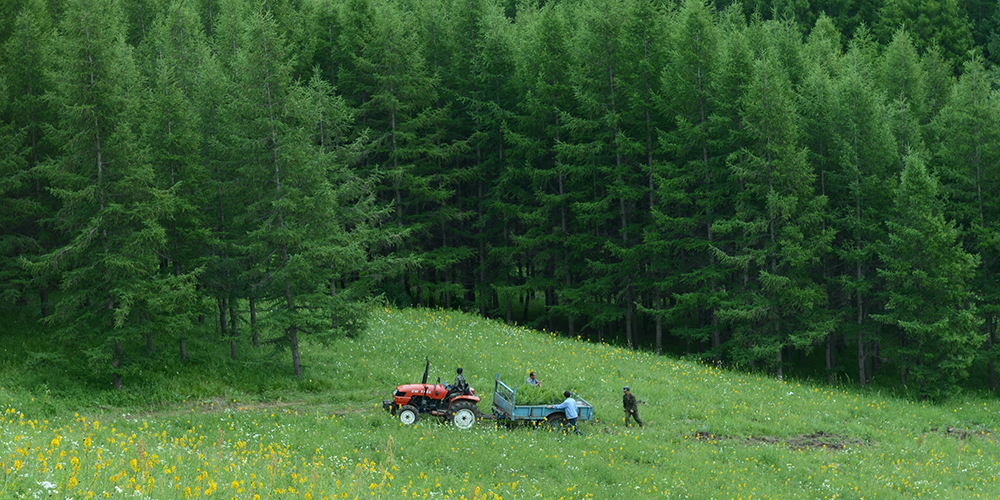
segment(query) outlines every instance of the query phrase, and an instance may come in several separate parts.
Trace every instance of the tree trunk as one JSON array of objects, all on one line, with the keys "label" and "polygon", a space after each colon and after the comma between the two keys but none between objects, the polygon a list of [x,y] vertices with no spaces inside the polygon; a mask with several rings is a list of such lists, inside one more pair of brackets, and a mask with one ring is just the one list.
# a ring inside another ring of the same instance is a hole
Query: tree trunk
[{"label": "tree trunk", "polygon": [[776,374],[778,380],[783,380],[783,353],[784,347],[780,345],[781,340],[780,327],[780,323],[777,323],[775,327],[775,331],[777,342],[779,342],[779,346],[777,350],[776,361]]},{"label": "tree trunk", "polygon": [[113,351],[113,355],[111,363],[113,371],[113,386],[115,390],[121,390],[123,385],[122,377],[119,369],[122,363],[123,349],[120,342],[116,341]]},{"label": "tree trunk", "polygon": [[[993,315],[987,315],[986,322],[988,336],[987,345],[987,350],[991,352],[995,342],[995,319]],[[996,393],[996,384],[995,361],[993,360],[991,355],[988,365],[989,386],[991,392]]]},{"label": "tree trunk", "polygon": [[228,330],[227,317],[226,308],[227,310],[226,302],[226,298],[220,297],[217,301],[219,316],[220,331],[221,335],[225,336]]},{"label": "tree trunk", "polygon": [[[147,353],[152,354],[154,349],[153,348],[153,337],[152,332],[147,329],[146,337],[146,341]],[[148,312],[142,314],[140,322],[146,330],[146,326],[150,321],[150,316]]]},{"label": "tree trunk", "polygon": [[630,288],[626,293],[626,297],[625,326],[625,330],[627,342],[629,349],[635,349],[636,345],[632,329],[633,327],[633,318],[632,303],[630,299],[631,291]]},{"label": "tree trunk", "polygon": [[835,349],[833,333],[827,334],[826,351],[826,365],[828,384],[832,386],[835,382],[835,375],[834,371],[836,364],[835,355]]},{"label": "tree trunk", "polygon": [[237,347],[236,343],[237,331],[237,320],[234,305],[235,300],[229,298],[228,302],[228,308],[230,319],[230,325],[231,329],[230,334],[230,343],[231,359],[237,359]]},{"label": "tree trunk", "polygon": [[41,313],[42,318],[48,317],[51,313],[50,309],[49,294],[48,287],[43,284],[39,289],[39,297],[40,301]]},{"label": "tree trunk", "polygon": [[[331,291],[330,295],[332,299],[336,299],[337,290],[336,279],[334,278],[330,280],[330,287]],[[338,320],[336,312],[331,312],[331,323],[333,328],[336,329],[338,328]]]},{"label": "tree trunk", "polygon": [[255,348],[259,347],[259,333],[257,327],[257,317],[256,304],[255,300],[253,296],[248,298],[250,313],[250,324],[252,335],[252,343]]},{"label": "tree trunk", "polygon": [[655,326],[655,347],[658,355],[662,355],[663,353],[662,339],[663,335],[662,306],[661,292],[657,289],[655,300],[656,319]]},{"label": "tree trunk", "polygon": [[[299,345],[297,335],[297,327],[293,324],[288,327],[288,337],[292,353],[293,369],[294,374],[297,378],[301,378],[302,373],[300,361]],[[294,301],[291,289],[291,282],[286,279],[285,287],[287,304],[290,311],[294,311],[295,309]]]}]

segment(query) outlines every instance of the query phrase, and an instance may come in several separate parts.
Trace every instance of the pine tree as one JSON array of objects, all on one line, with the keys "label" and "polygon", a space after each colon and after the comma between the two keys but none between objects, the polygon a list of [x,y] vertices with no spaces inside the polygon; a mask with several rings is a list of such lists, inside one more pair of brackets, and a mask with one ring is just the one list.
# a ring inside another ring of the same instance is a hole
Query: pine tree
[{"label": "pine tree", "polygon": [[887,0],[880,12],[880,16],[874,26],[876,33],[884,43],[888,43],[899,29],[904,29],[913,34],[916,47],[921,51],[936,45],[943,48],[947,59],[957,63],[965,60],[968,52],[973,46],[972,32],[968,17],[957,0]]},{"label": "pine tree", "polygon": [[[438,79],[429,72],[420,45],[419,33],[404,20],[413,14],[384,4],[371,13],[377,21],[366,27],[362,34],[363,48],[354,59],[354,65],[367,76],[361,91],[368,97],[360,110],[361,121],[371,130],[372,148],[368,160],[385,180],[383,199],[395,206],[395,226],[401,231],[404,227],[411,236],[400,250],[400,255],[410,263],[408,267],[419,266],[407,284],[418,289],[418,303],[422,303],[425,292],[430,298],[440,292],[443,297],[461,296],[461,288],[445,284],[439,290],[430,275],[440,271],[443,275],[469,254],[450,245],[443,229],[464,216],[452,206],[455,180],[447,165],[454,153],[454,145],[442,134],[449,108],[439,106]],[[401,271],[396,278],[404,279]]]},{"label": "pine tree", "polygon": [[[149,148],[149,159],[156,174],[158,186],[175,194],[178,199],[178,209],[174,217],[165,224],[169,242],[168,249],[164,250],[165,271],[178,279],[191,279],[200,274],[209,251],[208,222],[202,209],[210,203],[208,186],[210,177],[201,156],[203,146],[201,116],[196,107],[203,87],[203,61],[209,56],[207,42],[201,30],[201,22],[194,10],[183,5],[172,5],[148,27],[144,43],[139,52],[148,58],[144,66],[149,69],[142,133],[143,141]],[[161,329],[177,339],[180,359],[187,359],[186,336],[203,310],[193,303],[178,304],[178,308],[170,317],[171,323]]]},{"label": "pine tree", "polygon": [[232,68],[237,92],[227,112],[239,121],[239,136],[231,139],[239,152],[236,170],[244,189],[241,198],[247,205],[232,220],[236,227],[245,229],[244,235],[234,238],[233,249],[242,259],[229,301],[244,294],[275,303],[264,324],[283,334],[280,343],[291,351],[293,373],[297,378],[302,376],[298,333],[311,330],[307,306],[302,296],[313,292],[317,284],[310,281],[307,270],[313,265],[305,257],[313,232],[307,229],[310,222],[324,215],[320,202],[327,199],[329,186],[322,172],[308,153],[309,139],[303,130],[293,126],[288,115],[292,110],[290,99],[294,88],[292,59],[278,26],[269,12],[264,9],[243,14]]},{"label": "pine tree", "polygon": [[[511,270],[515,265],[500,248],[509,247],[509,228],[513,218],[503,205],[495,188],[498,174],[506,171],[508,162],[506,155],[506,129],[515,108],[512,91],[513,59],[509,29],[510,23],[496,0],[475,0],[448,2],[450,16],[444,48],[450,52],[444,72],[440,74],[444,87],[451,90],[442,96],[451,101],[453,121],[445,127],[452,141],[465,145],[448,170],[453,178],[457,180],[454,207],[465,215],[464,222],[455,224],[450,240],[470,256],[464,263],[468,282],[474,283],[473,290],[476,306],[483,315],[498,313],[502,304],[493,283],[503,282],[502,288],[510,285]],[[512,288],[504,288],[505,298],[512,301],[517,292]]]},{"label": "pine tree", "polygon": [[591,263],[588,277],[579,281],[581,297],[573,300],[585,308],[591,324],[599,328],[621,323],[626,344],[631,348],[636,346],[635,315],[636,287],[639,259],[632,253],[642,235],[637,222],[636,204],[649,195],[643,188],[649,183],[641,162],[645,160],[643,143],[629,133],[625,116],[629,109],[629,91],[637,74],[635,64],[642,51],[629,44],[628,38],[635,1],[595,0],[579,7],[577,31],[574,38],[572,81],[577,90],[572,119],[568,124],[571,134],[562,150],[564,163],[572,166],[572,177],[582,200],[577,206],[577,221],[583,226],[577,238]]},{"label": "pine tree", "polygon": [[926,108],[927,100],[925,76],[921,63],[909,34],[905,31],[899,30],[894,36],[891,43],[886,47],[881,57],[877,77],[881,88],[886,92],[893,111],[891,124],[897,143],[897,163],[902,171],[903,158],[909,150],[924,149],[921,125],[927,117]]}]

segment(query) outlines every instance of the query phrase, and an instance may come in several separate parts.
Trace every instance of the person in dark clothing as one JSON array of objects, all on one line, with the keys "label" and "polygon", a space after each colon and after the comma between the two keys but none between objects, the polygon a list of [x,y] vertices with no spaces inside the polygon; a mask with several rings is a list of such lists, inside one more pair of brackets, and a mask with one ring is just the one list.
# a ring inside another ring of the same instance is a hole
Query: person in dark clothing
[{"label": "person in dark clothing", "polygon": [[634,418],[639,427],[643,428],[643,423],[638,414],[638,403],[635,395],[631,393],[629,387],[625,386],[623,389],[624,393],[623,398],[623,405],[625,413],[625,425],[630,426],[630,419]]},{"label": "person in dark clothing", "polygon": [[466,380],[463,375],[463,369],[460,367],[457,368],[457,373],[453,387],[453,390],[458,394],[467,394],[469,390],[469,386]]}]

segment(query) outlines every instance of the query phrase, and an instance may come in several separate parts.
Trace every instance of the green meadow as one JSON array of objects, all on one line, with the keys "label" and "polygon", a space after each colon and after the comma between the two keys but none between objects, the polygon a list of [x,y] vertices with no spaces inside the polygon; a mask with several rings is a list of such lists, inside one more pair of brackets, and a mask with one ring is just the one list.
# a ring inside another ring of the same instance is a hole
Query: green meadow
[{"label": "green meadow", "polygon": [[[168,351],[129,374],[122,391],[114,391],[93,374],[75,372],[72,363],[40,355],[41,330],[30,321],[6,320],[0,348],[0,498],[139,498],[162,499],[354,498],[579,499],[583,498],[816,499],[1000,498],[1000,445],[996,441],[1000,407],[994,399],[972,395],[956,396],[942,404],[921,403],[878,391],[779,380],[503,324],[455,311],[422,309],[376,310],[364,335],[324,343],[307,337],[303,342],[304,378],[290,377],[286,355],[242,347],[237,360],[216,361],[216,354],[182,364]],[[451,381],[458,365],[482,400],[479,410],[489,415],[495,376],[518,388],[534,369],[546,388],[572,390],[595,406],[596,421],[581,423],[582,437],[529,426],[503,426],[488,418],[464,432],[428,416],[406,427],[380,408],[397,384],[419,381],[429,358],[431,380]],[[644,428],[624,427],[620,393],[627,384],[639,398]],[[227,342],[197,344],[197,349],[229,352]]]}]

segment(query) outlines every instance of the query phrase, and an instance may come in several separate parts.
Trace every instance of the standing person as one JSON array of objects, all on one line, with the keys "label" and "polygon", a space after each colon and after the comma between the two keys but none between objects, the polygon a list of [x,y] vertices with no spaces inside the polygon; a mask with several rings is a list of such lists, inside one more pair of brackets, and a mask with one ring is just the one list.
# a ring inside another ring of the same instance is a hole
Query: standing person
[{"label": "standing person", "polygon": [[537,379],[534,371],[531,371],[527,379],[527,384],[530,386],[536,386],[540,387],[541,385],[541,380]]},{"label": "standing person", "polygon": [[623,398],[623,405],[625,413],[625,425],[630,426],[630,418],[634,418],[639,427],[642,428],[643,424],[638,414],[638,403],[635,395],[631,393],[629,387],[625,386],[623,389],[624,393]]},{"label": "standing person", "polygon": [[562,409],[565,411],[566,423],[567,426],[571,426],[576,434],[582,435],[582,432],[577,428],[578,409],[576,401],[571,397],[572,393],[568,390],[563,393],[565,398],[564,402],[557,405],[549,405],[548,408],[553,409]]}]

